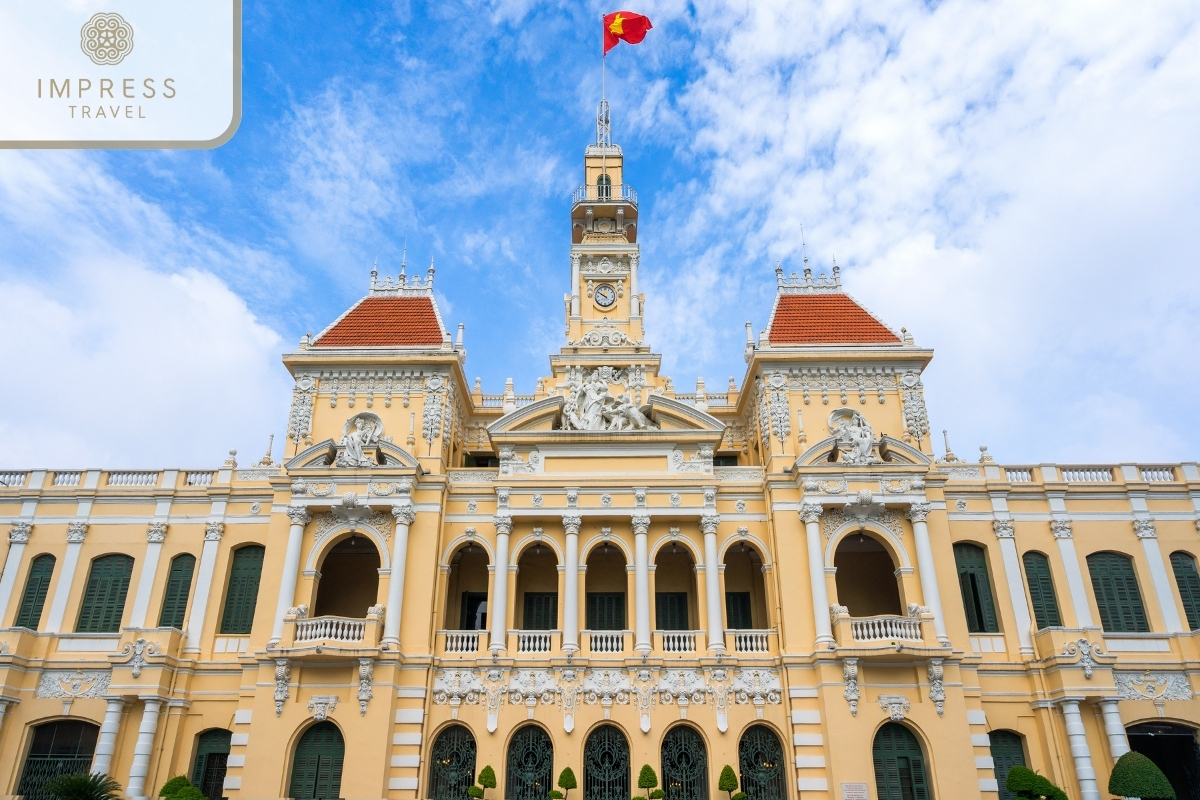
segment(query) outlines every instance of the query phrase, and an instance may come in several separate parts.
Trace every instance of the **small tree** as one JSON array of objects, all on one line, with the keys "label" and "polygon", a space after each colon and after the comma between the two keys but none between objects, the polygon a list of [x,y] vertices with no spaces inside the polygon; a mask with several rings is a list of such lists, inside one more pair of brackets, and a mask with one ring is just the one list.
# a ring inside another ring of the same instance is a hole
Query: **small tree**
[{"label": "small tree", "polygon": [[[557,786],[563,790],[562,798],[566,798],[570,790],[577,788],[577,781],[572,769],[568,766],[562,770],[557,781]],[[558,798],[553,799],[558,800]]]},{"label": "small tree", "polygon": [[[644,764],[639,773],[637,783],[638,789],[653,790],[658,786],[658,779],[656,774],[652,767],[648,764]],[[648,796],[653,800],[656,796],[661,798],[664,794],[660,791],[651,791]],[[642,800],[642,798],[637,799]]]},{"label": "small tree", "polygon": [[58,800],[122,800],[122,786],[108,774],[82,772],[61,775],[48,782],[44,788],[45,792]]},{"label": "small tree", "polygon": [[494,789],[497,785],[495,773],[493,769],[490,765],[486,765],[479,774],[478,779],[478,785],[473,785],[467,788],[467,794],[475,800],[482,800],[486,789]]},{"label": "small tree", "polygon": [[1006,781],[1006,788],[1017,798],[1021,800],[1067,800],[1067,795],[1043,776],[1026,767],[1020,766],[1014,766],[1009,772]]},{"label": "small tree", "polygon": [[209,800],[199,788],[189,784],[188,786],[182,788],[172,795],[171,800]]},{"label": "small tree", "polygon": [[1111,774],[1108,789],[1110,793],[1123,797],[1135,797],[1144,800],[1176,800],[1176,795],[1173,788],[1160,769],[1147,757],[1139,753],[1131,751],[1120,757],[1115,764]]},{"label": "small tree", "polygon": [[183,775],[179,775],[170,779],[163,785],[158,794],[159,797],[172,798],[175,794],[191,784],[188,778]]},{"label": "small tree", "polygon": [[738,781],[735,773],[730,765],[726,764],[723,767],[719,777],[718,788],[721,791],[725,791],[728,793],[730,800],[732,800],[733,792],[738,789]]}]

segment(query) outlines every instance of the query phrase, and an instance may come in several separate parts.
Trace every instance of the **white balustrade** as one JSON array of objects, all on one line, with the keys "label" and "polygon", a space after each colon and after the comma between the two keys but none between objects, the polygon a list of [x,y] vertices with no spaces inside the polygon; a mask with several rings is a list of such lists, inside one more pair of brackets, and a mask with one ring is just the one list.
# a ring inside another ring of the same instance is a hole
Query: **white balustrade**
[{"label": "white balustrade", "polygon": [[364,641],[366,620],[325,616],[309,619],[296,620],[295,642],[332,641],[350,643],[358,643]]},{"label": "white balustrade", "polygon": [[733,635],[735,652],[744,653],[765,653],[769,651],[769,642],[770,630],[739,629],[732,629],[728,631]]},{"label": "white balustrade", "polygon": [[590,653],[619,653],[624,652],[625,631],[584,631],[583,633],[588,637]]},{"label": "white balustrade", "polygon": [[662,641],[662,651],[669,653],[695,653],[697,632],[693,631],[659,631]]},{"label": "white balustrade", "polygon": [[479,641],[481,631],[476,630],[443,631],[445,639],[445,652],[449,654],[468,653],[474,653],[478,651]]},{"label": "white balustrade", "polygon": [[920,619],[914,618],[887,615],[863,618],[853,618],[851,622],[853,639],[857,642],[867,642],[892,640],[913,641],[922,641]]},{"label": "white balustrade", "polygon": [[1152,482],[1171,482],[1175,480],[1174,468],[1168,466],[1151,466],[1140,468],[1141,477],[1143,481]]},{"label": "white balustrade", "polygon": [[527,631],[517,630],[518,644],[518,653],[549,653],[551,650],[551,631]]},{"label": "white balustrade", "polygon": [[214,475],[213,471],[190,471],[185,474],[185,486],[208,486],[212,485]]},{"label": "white balustrade", "polygon": [[23,472],[0,472],[0,487],[22,487],[25,482],[27,473]]},{"label": "white balustrade", "polygon": [[111,486],[126,487],[131,487],[154,486],[158,483],[159,472],[138,471],[134,472],[112,472],[108,473],[107,485]]},{"label": "white balustrade", "polygon": [[1082,483],[1103,482],[1113,482],[1113,472],[1111,467],[1080,466],[1082,467],[1066,467],[1062,468],[1063,479],[1068,482]]},{"label": "white balustrade", "polygon": [[1006,480],[1011,483],[1023,482],[1032,482],[1032,469],[1028,467],[1005,467]]},{"label": "white balustrade", "polygon": [[81,472],[76,471],[74,472],[55,472],[52,486],[57,487],[75,487],[79,485],[82,474]]}]

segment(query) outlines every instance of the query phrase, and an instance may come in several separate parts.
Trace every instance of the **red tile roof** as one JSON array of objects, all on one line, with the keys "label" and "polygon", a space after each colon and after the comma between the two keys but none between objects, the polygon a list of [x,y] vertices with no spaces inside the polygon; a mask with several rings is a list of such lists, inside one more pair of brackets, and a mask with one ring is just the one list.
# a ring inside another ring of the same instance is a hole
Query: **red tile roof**
[{"label": "red tile roof", "polygon": [[314,341],[313,347],[416,346],[439,346],[444,340],[431,297],[413,297],[366,297]]},{"label": "red tile roof", "polygon": [[898,344],[901,340],[889,329],[847,295],[839,293],[817,294],[782,294],[778,296],[768,337],[770,344]]}]

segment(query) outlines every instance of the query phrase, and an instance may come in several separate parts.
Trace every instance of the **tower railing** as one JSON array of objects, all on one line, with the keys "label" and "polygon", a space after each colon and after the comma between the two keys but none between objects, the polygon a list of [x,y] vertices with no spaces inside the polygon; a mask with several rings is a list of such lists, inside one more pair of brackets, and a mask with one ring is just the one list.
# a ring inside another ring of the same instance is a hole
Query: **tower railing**
[{"label": "tower railing", "polygon": [[584,184],[574,190],[572,200],[573,205],[584,203],[602,203],[606,202],[619,203],[625,203],[636,206],[638,201],[636,191],[632,186],[625,184]]}]

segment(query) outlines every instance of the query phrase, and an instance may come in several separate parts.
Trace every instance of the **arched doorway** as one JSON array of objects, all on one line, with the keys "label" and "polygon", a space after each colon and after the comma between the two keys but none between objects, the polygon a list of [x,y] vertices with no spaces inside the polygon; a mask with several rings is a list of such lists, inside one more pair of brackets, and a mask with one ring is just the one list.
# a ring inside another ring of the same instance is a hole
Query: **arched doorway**
[{"label": "arched doorway", "polygon": [[786,800],[784,751],[778,736],[767,725],[753,725],[744,732],[739,742],[738,754],[741,790],[745,792],[749,800]]},{"label": "arched doorway", "polygon": [[724,565],[726,628],[733,630],[760,629],[768,628],[762,556],[756,550],[743,542],[730,546],[725,555]]},{"label": "arched doorway", "polygon": [[1160,768],[1174,789],[1178,800],[1200,800],[1200,746],[1197,742],[1195,729],[1179,724],[1152,722],[1131,726],[1126,730],[1131,749],[1146,756]]},{"label": "arched doorway", "polygon": [[665,800],[708,800],[707,777],[708,772],[706,747],[703,738],[692,727],[681,725],[668,731],[663,740],[661,754],[662,787],[665,793]]},{"label": "arched doorway", "polygon": [[919,742],[911,731],[902,725],[890,722],[882,727],[876,735],[873,748],[873,758],[878,800],[930,800],[924,757]]},{"label": "arched doorway", "polygon": [[454,553],[450,560],[450,569],[448,577],[444,625],[446,629],[467,631],[486,630],[489,582],[489,559],[485,548],[473,542],[469,542]]},{"label": "arched doorway", "polygon": [[224,782],[227,770],[227,763],[231,745],[231,732],[223,729],[214,729],[203,732],[197,739],[197,750],[193,768],[191,782],[210,800],[219,800],[223,795]]},{"label": "arched doorway", "polygon": [[332,800],[340,797],[340,787],[345,751],[344,738],[335,724],[325,720],[310,727],[302,736],[296,746],[288,797],[298,800]]},{"label": "arched doorway", "polygon": [[897,568],[888,550],[873,536],[861,531],[846,536],[840,541],[834,555],[835,579],[839,604],[845,606],[852,617],[869,617],[885,615],[900,615],[904,613],[895,572]]},{"label": "arched doorway", "polygon": [[1008,790],[1006,785],[1008,773],[1013,767],[1026,765],[1022,738],[1019,734],[1005,730],[996,730],[989,733],[990,750],[993,761],[995,775],[999,788],[1000,800],[1013,800],[1013,794]]},{"label": "arched doorway", "polygon": [[628,800],[631,795],[631,769],[629,743],[623,733],[614,725],[601,725],[588,736],[584,749],[583,800]]},{"label": "arched doorway", "polygon": [[325,556],[319,568],[320,576],[313,616],[331,616],[358,619],[366,618],[369,607],[377,604],[379,575],[381,560],[375,545],[369,538],[353,534],[335,545]]},{"label": "arched doorway", "polygon": [[508,748],[505,793],[505,800],[545,800],[549,791],[553,788],[553,745],[549,736],[543,729],[534,725],[526,725],[515,732]]},{"label": "arched doorway", "polygon": [[475,783],[476,753],[476,741],[469,729],[462,725],[451,725],[439,733],[430,752],[429,785],[425,796],[433,800],[467,800],[467,789]]},{"label": "arched doorway", "polygon": [[90,771],[99,729],[97,725],[80,720],[58,720],[34,727],[31,744],[23,767],[20,781],[15,794],[31,800],[49,800],[49,795],[44,792],[45,785],[59,775]]}]

